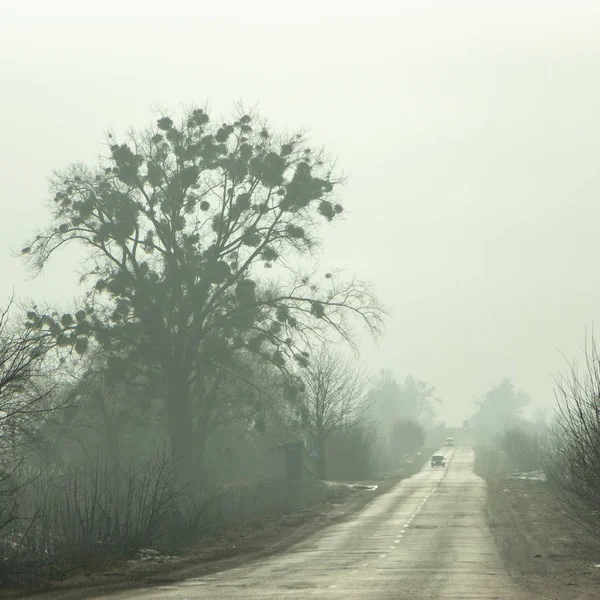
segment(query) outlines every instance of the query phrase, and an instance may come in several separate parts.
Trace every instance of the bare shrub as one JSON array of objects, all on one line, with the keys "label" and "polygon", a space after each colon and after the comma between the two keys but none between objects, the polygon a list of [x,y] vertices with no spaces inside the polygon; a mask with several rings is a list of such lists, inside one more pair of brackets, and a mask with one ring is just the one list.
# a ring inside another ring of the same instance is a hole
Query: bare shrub
[{"label": "bare shrub", "polygon": [[591,344],[586,346],[584,371],[581,375],[576,365],[571,363],[569,374],[557,380],[556,394],[558,405],[555,425],[552,431],[552,446],[546,460],[547,480],[564,513],[584,526],[596,540],[600,540],[600,356],[593,338]]},{"label": "bare shrub", "polygon": [[20,574],[28,581],[58,576],[75,567],[106,558],[123,558],[131,556],[139,549],[149,547],[161,550],[181,549],[205,536],[219,535],[231,530],[238,530],[248,522],[259,519],[273,519],[308,506],[329,494],[329,487],[313,482],[262,482],[258,484],[244,481],[207,488],[202,491],[177,487],[175,462],[163,452],[153,460],[123,472],[116,487],[109,461],[92,463],[45,473],[21,491],[18,517],[12,521],[3,538],[4,561],[1,565],[9,576],[3,579],[13,582]]},{"label": "bare shrub", "polygon": [[10,533],[13,544],[10,558],[13,562],[37,565],[86,560],[92,556],[126,554],[132,550],[158,542],[166,533],[179,507],[185,491],[177,487],[175,481],[175,467],[173,461],[164,452],[137,468],[133,463],[127,472],[122,472],[117,484],[108,465],[100,462],[44,473],[28,487],[22,501],[19,527],[13,527]]}]

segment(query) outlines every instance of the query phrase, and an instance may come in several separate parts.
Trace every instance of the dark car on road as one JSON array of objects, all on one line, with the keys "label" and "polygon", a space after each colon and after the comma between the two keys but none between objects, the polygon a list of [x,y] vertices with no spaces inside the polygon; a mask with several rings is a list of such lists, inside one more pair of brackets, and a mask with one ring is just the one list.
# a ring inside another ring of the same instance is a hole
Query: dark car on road
[{"label": "dark car on road", "polygon": [[433,455],[431,458],[431,467],[445,467],[445,457],[442,455]]},{"label": "dark car on road", "polygon": [[449,447],[450,446],[454,446],[455,444],[454,438],[448,437],[450,438],[446,438],[445,442],[445,446]]}]

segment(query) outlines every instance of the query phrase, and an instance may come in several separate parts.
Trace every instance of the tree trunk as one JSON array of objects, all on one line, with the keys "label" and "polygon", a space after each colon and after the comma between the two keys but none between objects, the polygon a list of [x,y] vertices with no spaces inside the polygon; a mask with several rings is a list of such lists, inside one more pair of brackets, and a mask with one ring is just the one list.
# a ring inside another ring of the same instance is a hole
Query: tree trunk
[{"label": "tree trunk", "polygon": [[181,373],[176,373],[170,379],[167,400],[168,431],[172,455],[175,462],[178,484],[197,486],[200,474],[198,467],[197,445],[195,441],[193,419],[189,399],[189,390],[185,384],[187,380]]},{"label": "tree trunk", "polygon": [[317,460],[317,474],[320,479],[325,480],[327,473],[327,467],[325,447],[325,439],[319,436],[317,440],[318,459]]},{"label": "tree trunk", "polygon": [[196,458],[196,465],[198,481],[201,483],[206,482],[207,476],[207,470],[204,461],[204,457],[209,435],[209,433],[206,419],[204,419],[198,423],[196,431],[194,433],[195,438],[194,438]]},{"label": "tree trunk", "polygon": [[197,462],[197,474],[200,482],[205,482],[208,475],[204,459],[205,452],[208,441],[211,434],[211,424],[218,401],[218,393],[223,380],[222,373],[217,375],[216,379],[207,390],[204,384],[197,386],[194,392],[195,411],[198,415],[198,419],[194,433],[194,439]]}]

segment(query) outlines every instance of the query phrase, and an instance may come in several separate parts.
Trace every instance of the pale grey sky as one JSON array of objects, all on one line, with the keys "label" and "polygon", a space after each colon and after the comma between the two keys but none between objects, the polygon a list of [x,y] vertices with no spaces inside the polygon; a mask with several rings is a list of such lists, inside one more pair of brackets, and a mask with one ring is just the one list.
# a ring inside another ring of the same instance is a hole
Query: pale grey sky
[{"label": "pale grey sky", "polygon": [[365,344],[364,359],[373,368],[389,367],[401,377],[410,373],[435,385],[444,401],[440,414],[453,424],[468,415],[473,398],[506,375],[541,403],[552,401],[552,373],[565,366],[560,351],[575,357],[599,312],[598,242],[597,225],[600,221],[600,4],[592,2],[395,2],[392,9],[382,2],[230,2],[220,8],[205,2],[121,1],[90,7],[80,1],[0,3],[0,159],[2,167],[0,293],[66,304],[78,292],[71,262],[55,263],[42,278],[27,282],[21,262],[10,256],[46,218],[43,206],[48,175],[71,162],[95,160],[108,127],[120,134],[127,126],[146,126],[156,117],[156,107],[175,109],[186,103],[208,104],[216,114],[227,114],[236,100],[254,106],[278,128],[310,128],[312,139],[334,153],[349,180],[344,191],[348,217],[327,235],[325,265],[343,267],[374,283],[392,315],[378,348]]}]

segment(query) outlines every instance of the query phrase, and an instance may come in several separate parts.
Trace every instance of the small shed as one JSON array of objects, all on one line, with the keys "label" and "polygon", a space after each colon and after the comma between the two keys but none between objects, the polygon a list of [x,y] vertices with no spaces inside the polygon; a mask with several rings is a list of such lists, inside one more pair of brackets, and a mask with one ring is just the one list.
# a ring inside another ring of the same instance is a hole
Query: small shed
[{"label": "small shed", "polygon": [[303,473],[304,469],[303,465],[304,445],[301,441],[276,445],[263,451],[264,467],[264,480],[271,481],[285,480],[290,481],[301,481],[303,478]]}]

